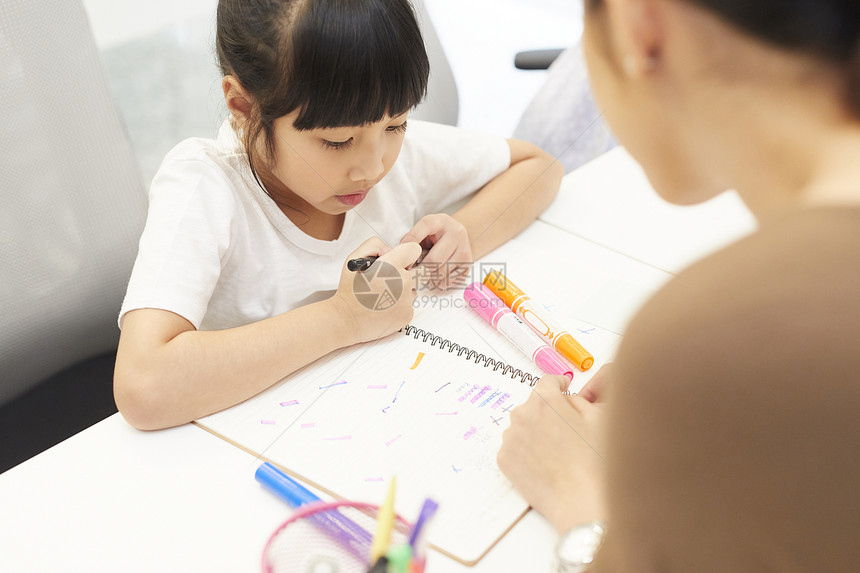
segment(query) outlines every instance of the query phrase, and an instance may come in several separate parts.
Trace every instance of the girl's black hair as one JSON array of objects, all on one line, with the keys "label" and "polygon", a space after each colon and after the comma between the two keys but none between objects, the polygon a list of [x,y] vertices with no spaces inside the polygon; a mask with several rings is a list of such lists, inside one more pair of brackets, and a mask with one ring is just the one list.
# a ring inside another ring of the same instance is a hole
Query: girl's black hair
[{"label": "girl's black hair", "polygon": [[426,94],[429,72],[429,62],[416,16],[409,0],[219,0],[216,23],[216,49],[222,74],[235,76],[254,101],[252,115],[243,127],[245,147],[253,170],[255,166],[254,141],[263,134],[269,158],[274,154],[273,120],[299,110],[293,126],[299,130],[362,125],[404,113],[419,103]]}]

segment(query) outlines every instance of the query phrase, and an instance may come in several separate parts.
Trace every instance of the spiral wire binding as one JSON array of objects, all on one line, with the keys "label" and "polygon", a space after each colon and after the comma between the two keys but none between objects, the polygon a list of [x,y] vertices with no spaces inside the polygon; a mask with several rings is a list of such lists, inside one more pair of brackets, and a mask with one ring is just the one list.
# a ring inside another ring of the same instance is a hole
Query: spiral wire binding
[{"label": "spiral wire binding", "polygon": [[532,387],[539,381],[539,377],[481,353],[460,345],[452,341],[412,325],[406,325],[403,330],[405,335],[410,335],[417,339],[421,338],[425,343],[429,342],[431,346],[436,346],[440,349],[447,349],[449,353],[456,352],[458,357],[465,356],[467,360],[473,360],[476,364],[480,364],[487,368],[492,368],[494,372],[501,370],[502,375],[509,375],[511,379],[519,379],[520,383],[527,383]]}]

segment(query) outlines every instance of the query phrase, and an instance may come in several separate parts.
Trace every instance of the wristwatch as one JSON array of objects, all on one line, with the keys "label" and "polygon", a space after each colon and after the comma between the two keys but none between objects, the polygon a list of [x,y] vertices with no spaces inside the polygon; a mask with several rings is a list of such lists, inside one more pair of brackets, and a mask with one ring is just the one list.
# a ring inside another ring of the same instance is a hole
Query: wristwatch
[{"label": "wristwatch", "polygon": [[588,569],[601,545],[606,531],[606,524],[600,521],[595,521],[576,526],[571,529],[561,536],[556,546],[554,566],[553,571],[557,573],[584,573]]}]

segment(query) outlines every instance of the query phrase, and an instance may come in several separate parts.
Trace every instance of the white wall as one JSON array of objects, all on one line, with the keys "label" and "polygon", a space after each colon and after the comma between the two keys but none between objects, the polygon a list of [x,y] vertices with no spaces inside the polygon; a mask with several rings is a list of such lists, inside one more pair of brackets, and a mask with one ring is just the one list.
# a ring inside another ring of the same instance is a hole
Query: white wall
[{"label": "white wall", "polygon": [[522,112],[545,79],[545,72],[516,70],[513,65],[515,53],[524,50],[562,48],[575,44],[581,35],[581,1],[571,0],[426,0],[428,11],[433,20],[457,82],[460,98],[460,127],[490,132],[505,136],[511,135]]},{"label": "white wall", "polygon": [[[507,136],[512,133],[521,113],[544,80],[545,73],[538,71],[519,71],[512,66],[516,51],[570,46],[578,40],[581,33],[581,2],[574,0],[425,0],[458,84],[460,100],[460,126]],[[97,43],[104,50],[154,33],[168,26],[189,20],[209,19],[213,22],[217,0],[84,0]]]},{"label": "white wall", "polygon": [[97,44],[103,50],[156,32],[169,25],[186,20],[202,18],[213,18],[218,0],[147,0],[143,2],[136,0],[83,0]]}]

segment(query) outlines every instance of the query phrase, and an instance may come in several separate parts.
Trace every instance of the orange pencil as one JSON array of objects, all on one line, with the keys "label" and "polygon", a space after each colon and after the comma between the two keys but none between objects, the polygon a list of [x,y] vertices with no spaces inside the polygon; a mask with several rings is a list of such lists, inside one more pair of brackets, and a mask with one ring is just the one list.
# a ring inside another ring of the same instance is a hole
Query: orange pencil
[{"label": "orange pencil", "polygon": [[536,304],[521,290],[504,275],[494,270],[485,276],[483,283],[495,294],[516,314],[560,354],[582,371],[588,370],[593,364],[594,358],[570,333],[551,322],[545,316],[538,313]]}]

